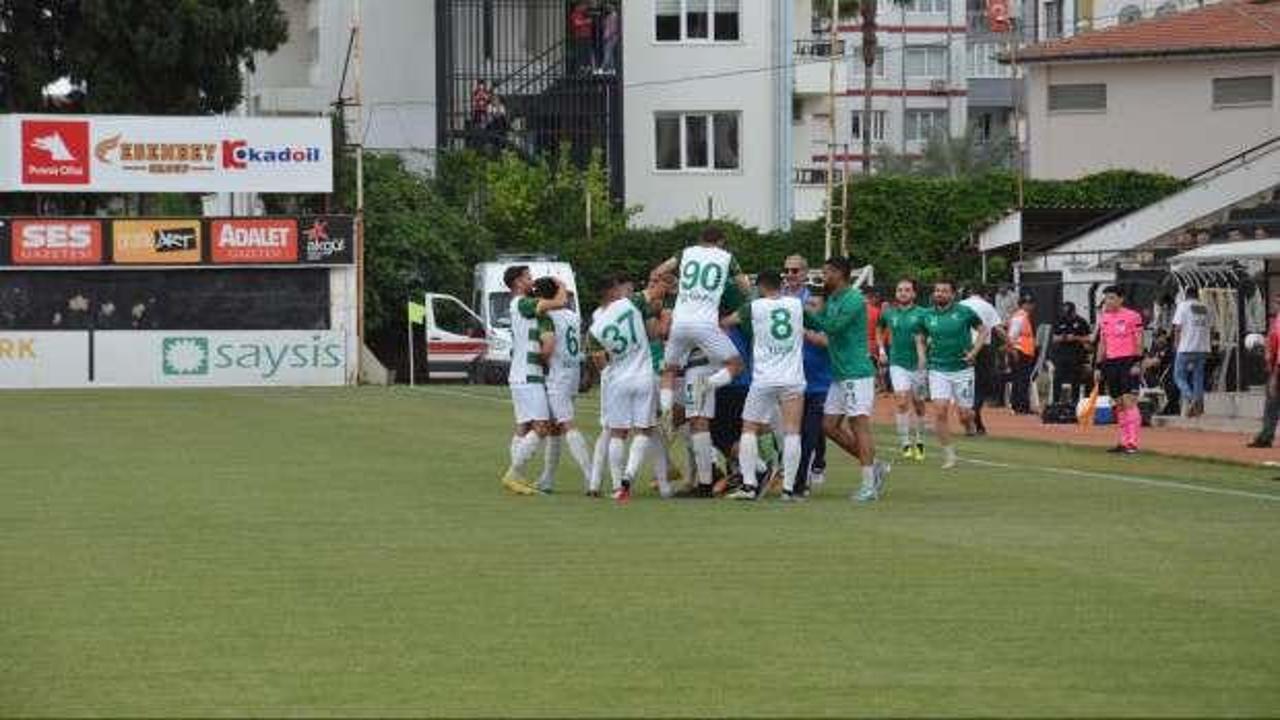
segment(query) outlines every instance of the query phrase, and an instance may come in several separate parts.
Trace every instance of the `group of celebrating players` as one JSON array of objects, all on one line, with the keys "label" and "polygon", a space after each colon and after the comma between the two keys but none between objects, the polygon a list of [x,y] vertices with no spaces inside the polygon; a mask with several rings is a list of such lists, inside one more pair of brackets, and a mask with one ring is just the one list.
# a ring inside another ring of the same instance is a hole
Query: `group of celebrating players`
[{"label": "group of celebrating players", "polygon": [[[861,484],[851,499],[866,504],[883,498],[890,465],[877,459],[871,423],[876,394],[877,358],[889,366],[889,380],[897,401],[897,429],[904,459],[924,460],[924,397],[935,403],[935,427],[943,453],[943,469],[954,467],[957,459],[949,428],[951,414],[973,407],[975,359],[984,342],[983,321],[969,307],[956,301],[954,283],[935,283],[932,308],[918,307],[914,280],[898,282],[894,303],[881,314],[876,332],[868,332],[868,314],[862,293],[851,284],[851,264],[846,257],[832,257],[823,264],[824,302],[783,295],[781,275],[770,269],[757,274],[754,289],[726,248],[723,232],[710,225],[697,242],[655,268],[639,292],[624,277],[610,276],[600,284],[599,305],[585,334],[563,285],[551,278],[534,279],[526,266],[510,267],[504,279],[511,292],[512,362],[508,379],[516,418],[509,465],[501,483],[508,491],[526,495],[550,492],[563,443],[582,472],[588,496],[599,497],[606,468],[612,481],[612,498],[627,502],[641,468],[651,455],[659,494],[671,498],[674,467],[669,451],[677,432],[685,439],[696,496],[712,496],[714,452],[710,430],[717,390],[731,383],[746,364],[725,329],[736,325],[750,347],[751,381],[744,405],[736,458],[742,481],[729,498],[752,501],[762,497],[760,439],[771,433],[781,438],[782,501],[803,500],[795,485],[801,469],[801,426],[806,378],[802,355],[805,343],[825,348],[833,375],[823,410],[822,432],[861,465]],[[602,430],[592,453],[573,420],[584,354],[600,369]],[[538,483],[525,481],[522,470],[545,444],[546,462]]]}]

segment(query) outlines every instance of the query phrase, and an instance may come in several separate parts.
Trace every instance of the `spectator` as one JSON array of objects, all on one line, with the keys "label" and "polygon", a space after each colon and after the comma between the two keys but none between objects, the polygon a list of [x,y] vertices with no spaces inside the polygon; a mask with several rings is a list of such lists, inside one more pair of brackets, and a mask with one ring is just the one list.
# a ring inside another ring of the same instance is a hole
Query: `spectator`
[{"label": "spectator", "polygon": [[1266,341],[1267,398],[1265,407],[1262,427],[1259,433],[1247,446],[1253,448],[1269,448],[1273,446],[1277,424],[1280,420],[1280,292],[1276,292],[1271,298],[1273,315]]},{"label": "spectator", "polygon": [[1011,407],[1016,414],[1031,414],[1030,395],[1030,386],[1036,362],[1035,329],[1033,314],[1035,302],[1031,295],[1023,295],[1019,300],[1018,310],[1014,312],[1009,322],[1007,351],[1012,374],[1011,381]]},{"label": "spectator", "polygon": [[590,13],[588,3],[584,1],[579,1],[573,7],[569,16],[571,51],[571,63],[570,72],[576,74],[589,72],[594,68],[593,56],[595,32],[595,24]]},{"label": "spectator", "polygon": [[471,96],[471,110],[473,127],[481,128],[487,124],[489,116],[489,107],[492,95],[485,79],[478,79],[473,88]]},{"label": "spectator", "polygon": [[[805,340],[803,358],[806,381],[805,403],[801,434],[801,461],[794,487],[796,492],[803,495],[813,487],[821,486],[825,480],[826,454],[826,438],[822,426],[825,402],[831,380],[830,360],[825,346]],[[800,299],[808,311],[818,312],[821,305],[821,298],[813,294],[807,283],[808,266],[806,259],[797,254],[784,260],[784,284],[782,290],[783,295]]]},{"label": "spectator", "polygon": [[1183,414],[1188,417],[1195,417],[1203,413],[1205,367],[1211,347],[1211,330],[1213,326],[1213,319],[1210,308],[1193,295],[1179,303],[1172,319],[1175,351],[1173,374],[1182,402]]},{"label": "spectator", "polygon": [[501,151],[506,144],[506,139],[510,127],[506,109],[501,96],[494,94],[490,99],[485,128],[487,139],[487,144],[496,152]]},{"label": "spectator", "polygon": [[[1073,404],[1078,400],[1091,330],[1088,322],[1078,315],[1074,303],[1063,303],[1062,311],[1053,331],[1053,343],[1050,354],[1054,369],[1053,403],[1066,402]],[[1070,387],[1064,395],[1063,387]]]},{"label": "spectator", "polygon": [[620,14],[616,5],[611,3],[606,6],[601,23],[602,44],[601,63],[601,71],[606,74],[617,73],[617,53],[620,40]]},{"label": "spectator", "polygon": [[968,306],[984,323],[980,332],[983,340],[982,347],[975,360],[974,406],[972,410],[963,412],[963,417],[966,427],[966,435],[985,435],[986,431],[981,412],[987,400],[995,391],[996,365],[996,356],[993,348],[992,337],[1007,341],[1003,322],[997,310],[986,297],[990,292],[976,287],[961,304]]}]

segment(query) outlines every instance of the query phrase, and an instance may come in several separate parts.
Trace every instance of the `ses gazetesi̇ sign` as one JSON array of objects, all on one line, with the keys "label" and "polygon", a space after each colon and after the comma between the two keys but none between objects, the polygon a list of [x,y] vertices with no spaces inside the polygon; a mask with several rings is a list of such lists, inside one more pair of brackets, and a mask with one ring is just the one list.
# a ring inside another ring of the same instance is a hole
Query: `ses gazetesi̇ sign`
[{"label": "ses gazetesi\u0307 sign", "polygon": [[0,191],[103,192],[332,192],[331,128],[324,118],[272,118],[79,115],[0,115]]}]

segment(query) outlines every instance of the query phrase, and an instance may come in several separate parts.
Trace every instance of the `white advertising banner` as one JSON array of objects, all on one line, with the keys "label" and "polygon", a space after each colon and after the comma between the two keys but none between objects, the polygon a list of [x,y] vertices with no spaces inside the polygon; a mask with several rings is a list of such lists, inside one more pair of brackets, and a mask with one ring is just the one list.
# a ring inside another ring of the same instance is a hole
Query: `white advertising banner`
[{"label": "white advertising banner", "polygon": [[326,118],[255,118],[212,116],[26,115],[0,115],[0,191],[83,192],[258,192],[327,193],[332,191],[333,166],[331,125]]},{"label": "white advertising banner", "polygon": [[99,331],[94,334],[95,386],[292,386],[341,385],[345,384],[347,350],[342,333],[331,331]]},{"label": "white advertising banner", "polygon": [[75,388],[88,386],[90,354],[88,333],[83,331],[44,332],[2,331],[0,335],[0,388]]}]

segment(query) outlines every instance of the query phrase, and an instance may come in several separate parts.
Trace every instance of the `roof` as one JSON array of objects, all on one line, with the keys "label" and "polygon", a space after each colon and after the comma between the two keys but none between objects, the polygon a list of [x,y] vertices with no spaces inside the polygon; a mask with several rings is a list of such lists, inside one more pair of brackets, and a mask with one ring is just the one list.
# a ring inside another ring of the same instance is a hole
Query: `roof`
[{"label": "roof", "polygon": [[1018,52],[1019,62],[1038,62],[1180,55],[1259,53],[1280,51],[1280,0],[1227,0],[1219,4],[1125,24],[1031,46]]},{"label": "roof", "polygon": [[1280,239],[1271,238],[1247,241],[1214,244],[1206,245],[1179,255],[1170,260],[1171,265],[1179,266],[1252,259],[1280,260]]}]

